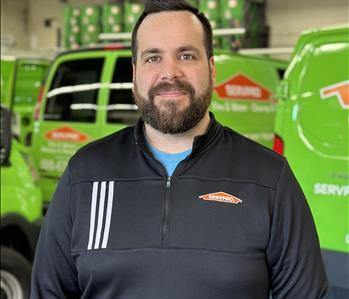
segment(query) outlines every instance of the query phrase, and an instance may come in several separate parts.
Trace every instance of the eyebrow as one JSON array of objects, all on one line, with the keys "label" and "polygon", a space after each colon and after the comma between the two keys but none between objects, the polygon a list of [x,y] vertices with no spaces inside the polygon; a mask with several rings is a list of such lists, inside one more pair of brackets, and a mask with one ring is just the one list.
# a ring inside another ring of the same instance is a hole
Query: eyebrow
[{"label": "eyebrow", "polygon": [[[182,46],[177,49],[177,52],[181,53],[183,52],[190,51],[195,52],[196,55],[200,55],[200,51],[196,47],[189,45],[185,45],[187,46]],[[140,56],[142,58],[147,55],[154,54],[160,54],[164,52],[161,49],[157,48],[150,48],[143,51],[142,52]]]},{"label": "eyebrow", "polygon": [[178,49],[178,52],[183,52],[190,51],[195,52],[196,55],[199,55],[200,53],[199,49],[196,48],[196,47],[189,45],[187,46],[183,46]]},{"label": "eyebrow", "polygon": [[147,55],[152,54],[158,54],[164,52],[162,51],[158,48],[150,48],[148,49],[147,49],[143,51],[142,52],[140,57],[142,58]]}]

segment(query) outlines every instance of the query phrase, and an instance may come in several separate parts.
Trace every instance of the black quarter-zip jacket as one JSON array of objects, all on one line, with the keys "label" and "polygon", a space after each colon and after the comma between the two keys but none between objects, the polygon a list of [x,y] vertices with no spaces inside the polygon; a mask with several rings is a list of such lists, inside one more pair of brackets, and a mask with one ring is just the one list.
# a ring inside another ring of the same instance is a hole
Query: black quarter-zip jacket
[{"label": "black quarter-zip jacket", "polygon": [[211,114],[211,122],[207,134],[195,138],[192,153],[176,167],[172,177],[167,177],[164,167],[155,159],[147,148],[141,119],[134,128],[128,128],[85,146],[72,157],[54,195],[40,235],[33,270],[31,298],[174,299],[268,299],[271,291],[274,298],[307,299],[324,298],[327,288],[327,281],[321,258],[318,239],[311,214],[303,194],[285,159],[271,151],[220,125]]}]

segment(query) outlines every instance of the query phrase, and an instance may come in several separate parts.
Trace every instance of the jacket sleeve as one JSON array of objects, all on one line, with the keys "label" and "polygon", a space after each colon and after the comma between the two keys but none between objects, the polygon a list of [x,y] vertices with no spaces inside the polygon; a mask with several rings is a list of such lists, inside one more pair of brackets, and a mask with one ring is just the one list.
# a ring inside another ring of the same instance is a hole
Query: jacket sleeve
[{"label": "jacket sleeve", "polygon": [[67,298],[79,298],[79,290],[77,278],[77,272],[71,254],[71,239],[72,221],[70,213],[70,191],[69,168],[67,167],[58,185],[46,215],[44,223],[40,233],[39,239],[34,260],[32,275],[31,299],[39,299],[43,298],[47,299],[56,298],[62,299]]},{"label": "jacket sleeve", "polygon": [[273,299],[291,299],[295,298],[304,299],[315,299],[326,298],[328,286],[327,280],[322,260],[318,238],[315,226],[310,209],[303,193],[286,160],[284,162],[275,194],[269,243],[266,254],[271,280],[271,287]]}]

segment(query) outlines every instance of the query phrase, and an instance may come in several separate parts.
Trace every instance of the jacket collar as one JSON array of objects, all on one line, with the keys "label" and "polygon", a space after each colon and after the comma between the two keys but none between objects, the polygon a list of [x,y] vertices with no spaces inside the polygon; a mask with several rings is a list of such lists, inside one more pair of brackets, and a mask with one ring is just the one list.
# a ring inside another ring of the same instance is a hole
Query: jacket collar
[{"label": "jacket collar", "polygon": [[[192,152],[189,157],[193,157],[204,150],[223,132],[221,124],[217,122],[212,112],[210,112],[210,122],[207,130],[205,134],[197,136],[194,139],[193,145]],[[152,156],[152,154],[148,148],[144,132],[144,122],[142,118],[140,118],[137,123],[134,130],[135,137],[136,143],[141,149],[149,155]]]}]

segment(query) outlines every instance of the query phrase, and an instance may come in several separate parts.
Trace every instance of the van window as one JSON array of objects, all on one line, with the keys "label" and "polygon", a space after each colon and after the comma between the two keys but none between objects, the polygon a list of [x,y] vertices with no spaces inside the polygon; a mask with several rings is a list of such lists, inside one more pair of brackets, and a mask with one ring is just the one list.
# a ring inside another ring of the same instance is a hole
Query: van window
[{"label": "van window", "polygon": [[112,123],[122,122],[123,123],[134,123],[138,119],[139,115],[138,111],[133,98],[132,89],[132,64],[131,57],[119,57],[116,62],[113,76],[112,81],[110,85],[110,94],[108,106],[107,122]]},{"label": "van window", "polygon": [[100,79],[104,61],[104,58],[97,58],[95,59],[88,59],[69,61],[62,63],[58,67],[47,95],[47,103],[45,109],[44,118],[45,120],[82,122],[94,122],[96,118],[97,101],[98,91],[101,86]]}]

